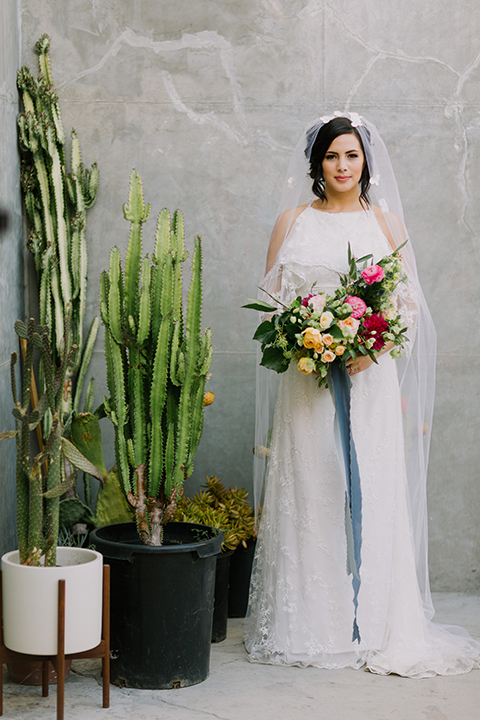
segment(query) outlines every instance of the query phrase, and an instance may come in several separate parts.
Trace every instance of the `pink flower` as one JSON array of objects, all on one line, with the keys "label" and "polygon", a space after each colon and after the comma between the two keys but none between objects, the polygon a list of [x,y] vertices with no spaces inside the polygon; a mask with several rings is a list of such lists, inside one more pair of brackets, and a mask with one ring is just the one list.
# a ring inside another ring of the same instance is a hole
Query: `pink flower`
[{"label": "pink flower", "polygon": [[361,318],[365,313],[367,306],[365,302],[360,298],[356,296],[348,296],[345,301],[352,307],[352,311],[351,316],[357,319]]},{"label": "pink flower", "polygon": [[361,274],[363,279],[368,286],[376,282],[380,282],[384,279],[385,275],[384,271],[382,267],[378,265],[373,265],[364,269]]},{"label": "pink flower", "polygon": [[385,340],[382,336],[384,332],[387,332],[389,327],[387,322],[377,314],[375,313],[365,319],[362,324],[362,329],[359,336],[365,341],[370,340],[368,339],[373,338],[376,340],[372,346],[373,351],[382,349],[385,344]]},{"label": "pink flower", "polygon": [[326,298],[324,294],[318,294],[314,295],[310,294],[302,300],[302,306],[306,307],[310,306],[314,311],[322,311],[325,304]]},{"label": "pink flower", "polygon": [[312,295],[309,301],[309,305],[313,308],[314,311],[322,311],[325,305],[326,296],[323,294]]}]

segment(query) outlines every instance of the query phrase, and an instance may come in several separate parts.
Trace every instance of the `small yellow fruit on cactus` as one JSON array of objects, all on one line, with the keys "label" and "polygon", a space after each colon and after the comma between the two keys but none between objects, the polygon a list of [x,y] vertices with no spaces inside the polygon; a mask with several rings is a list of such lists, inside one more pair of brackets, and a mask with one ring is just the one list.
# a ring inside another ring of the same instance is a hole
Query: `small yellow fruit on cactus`
[{"label": "small yellow fruit on cactus", "polygon": [[205,407],[210,405],[214,402],[215,396],[215,394],[209,391],[204,394],[204,399],[203,406]]}]

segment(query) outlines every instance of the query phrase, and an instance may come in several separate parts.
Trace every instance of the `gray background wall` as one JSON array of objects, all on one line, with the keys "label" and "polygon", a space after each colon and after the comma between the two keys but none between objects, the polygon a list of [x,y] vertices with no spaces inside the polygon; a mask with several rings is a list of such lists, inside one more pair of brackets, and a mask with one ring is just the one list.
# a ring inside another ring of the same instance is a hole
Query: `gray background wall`
[{"label": "gray background wall", "polygon": [[[22,209],[20,191],[19,163],[16,143],[16,119],[18,112],[18,97],[16,89],[16,73],[20,61],[17,4],[16,0],[1,0],[0,5],[1,34],[0,39],[0,207],[9,213],[9,227],[7,232],[0,236],[0,430],[14,429],[14,420],[11,413],[12,403],[10,376],[10,355],[12,350],[18,349],[17,337],[13,327],[15,320],[24,315],[24,282],[23,265],[24,255],[22,225]],[[5,440],[0,445],[0,553],[16,548],[15,521],[15,470],[16,456],[14,440]]]},{"label": "gray background wall", "polygon": [[[437,398],[429,480],[431,577],[433,589],[467,591],[480,590],[480,486],[477,480],[480,382],[479,335],[477,322],[480,214],[479,204],[480,116],[480,10],[476,0],[406,0],[402,3],[372,0],[244,0],[160,2],[155,0],[21,0],[21,61],[36,68],[33,44],[44,31],[52,37],[51,60],[66,129],[74,126],[80,135],[85,163],[99,162],[101,182],[97,203],[89,214],[89,318],[97,311],[98,279],[114,243],[125,252],[129,232],[120,207],[127,197],[129,171],[135,166],[143,179],[154,217],[163,206],[184,209],[188,242],[199,232],[204,240],[204,325],[212,325],[216,349],[209,389],[216,393],[215,404],[206,410],[205,430],[188,490],[192,493],[209,473],[218,475],[229,485],[250,485],[254,407],[255,354],[251,338],[256,318],[239,307],[256,291],[283,176],[291,150],[306,123],[318,115],[345,108],[363,113],[379,127],[392,156],[423,284],[439,333]],[[98,384],[97,402],[104,393],[103,341],[98,340],[93,365]],[[152,249],[155,220],[144,226],[145,251]],[[13,179],[17,163],[9,145],[9,174]],[[9,101],[3,99],[2,112],[13,111],[14,90]]]}]

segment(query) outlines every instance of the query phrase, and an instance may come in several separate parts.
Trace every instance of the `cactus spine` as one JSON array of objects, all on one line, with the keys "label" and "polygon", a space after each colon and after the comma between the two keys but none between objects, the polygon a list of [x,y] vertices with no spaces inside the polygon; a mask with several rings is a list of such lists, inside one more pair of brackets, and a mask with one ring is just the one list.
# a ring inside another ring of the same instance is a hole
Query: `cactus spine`
[{"label": "cactus spine", "polygon": [[142,259],[142,226],[148,218],[151,206],[144,204],[142,181],[134,169],[130,176],[129,201],[123,208],[125,217],[132,225],[123,273],[118,248],[113,248],[110,258],[110,271],[102,274],[100,286],[100,303],[102,320],[105,326],[105,345],[109,398],[105,398],[105,410],[114,424],[117,468],[126,497],[135,509],[139,534],[144,544],[158,545],[162,543],[164,524],[173,517],[180,487],[193,470],[193,460],[203,429],[204,388],[212,354],[210,328],[202,336],[200,329],[202,293],[201,240],[196,237],[187,310],[184,318],[182,294],[182,264],[185,260],[183,218],[178,210],[171,217],[168,210],[162,210],[158,219],[154,255]]},{"label": "cactus spine", "polygon": [[[74,129],[71,134],[71,173],[66,173],[65,138],[57,96],[53,84],[49,55],[49,38],[44,34],[34,47],[39,55],[40,74],[37,81],[27,67],[22,67],[17,76],[17,83],[22,95],[24,110],[18,117],[20,145],[22,150],[21,177],[26,208],[31,230],[27,244],[34,257],[39,289],[39,305],[40,323],[49,328],[52,356],[55,366],[60,367],[64,355],[71,356],[67,370],[63,411],[74,409],[78,412],[83,382],[91,356],[99,324],[97,317],[92,323],[85,346],[83,339],[83,325],[85,312],[87,280],[87,249],[85,236],[86,214],[95,201],[98,187],[98,170],[95,162],[90,170],[85,170],[81,158],[79,141]],[[70,335],[76,351],[71,355],[64,339],[64,319],[70,318]],[[48,436],[51,419],[47,412],[43,425],[44,435]],[[40,372],[40,388],[43,389],[43,365]]]},{"label": "cactus spine", "polygon": [[[48,328],[37,324],[31,318],[27,325],[18,320],[14,325],[18,336],[26,341],[22,396],[17,395],[15,372],[17,353],[11,353],[11,380],[16,430],[0,433],[0,440],[16,436],[17,450],[16,481],[17,485],[17,531],[21,564],[39,566],[43,555],[45,566],[55,566],[59,524],[60,497],[74,485],[76,470],[66,477],[65,470],[65,457],[70,465],[79,468],[103,481],[104,473],[96,468],[66,437],[72,416],[62,425],[62,412],[64,385],[69,365],[77,349],[74,345],[65,353],[58,369],[53,365]],[[33,357],[35,348],[39,349],[43,363],[45,379],[45,391],[34,409],[29,412]],[[30,432],[34,431],[48,411],[51,415],[51,426],[42,451],[34,458],[30,459]],[[68,317],[63,331],[68,341]]]}]

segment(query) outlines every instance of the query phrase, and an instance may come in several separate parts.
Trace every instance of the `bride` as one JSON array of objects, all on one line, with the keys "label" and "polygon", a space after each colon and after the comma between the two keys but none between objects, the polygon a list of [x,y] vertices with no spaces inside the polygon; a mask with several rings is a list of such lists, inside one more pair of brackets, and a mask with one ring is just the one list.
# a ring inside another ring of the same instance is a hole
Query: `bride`
[{"label": "bride", "polygon": [[[335,408],[328,388],[319,388],[315,375],[302,375],[294,363],[281,375],[273,422],[269,410],[271,372],[259,367],[257,382],[257,425],[255,471],[256,506],[263,504],[245,628],[245,643],[250,662],[327,668],[366,667],[374,673],[419,677],[463,673],[480,666],[480,646],[462,628],[434,625],[427,566],[426,471],[433,402],[435,349],[435,331],[418,281],[411,242],[400,251],[408,279],[396,289],[398,307],[408,331],[409,345],[400,361],[390,356],[390,342],[378,352],[376,364],[366,355],[346,363],[351,382],[351,423],[361,480],[362,504],[362,536],[360,578],[356,613],[352,585],[346,571],[345,478],[334,437]],[[300,139],[290,165],[267,256],[267,273],[261,287],[287,306],[294,298],[316,292],[332,294],[339,285],[339,274],[348,272],[348,244],[357,258],[372,253],[375,263],[407,239],[400,199],[386,148],[374,126],[356,113],[337,114],[317,120]],[[352,627],[356,619],[360,637],[352,640]],[[315,195],[306,203],[305,190]]]}]

